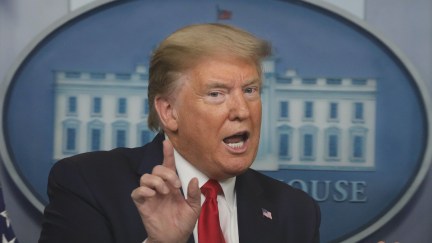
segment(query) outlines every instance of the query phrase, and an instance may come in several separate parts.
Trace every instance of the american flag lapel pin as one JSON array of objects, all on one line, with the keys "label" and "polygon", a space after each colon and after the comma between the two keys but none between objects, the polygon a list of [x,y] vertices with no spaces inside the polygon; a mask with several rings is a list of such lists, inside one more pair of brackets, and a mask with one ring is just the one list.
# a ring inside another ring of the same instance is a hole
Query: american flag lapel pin
[{"label": "american flag lapel pin", "polygon": [[267,218],[268,219],[272,220],[272,213],[266,209],[262,208],[262,213],[263,217]]}]

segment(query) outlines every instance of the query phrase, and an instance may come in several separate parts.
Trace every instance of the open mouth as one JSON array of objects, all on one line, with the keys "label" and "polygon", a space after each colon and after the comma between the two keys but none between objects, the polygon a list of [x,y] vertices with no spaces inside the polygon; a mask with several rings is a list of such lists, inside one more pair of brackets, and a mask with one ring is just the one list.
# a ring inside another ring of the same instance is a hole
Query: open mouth
[{"label": "open mouth", "polygon": [[240,132],[242,133],[235,134],[231,136],[225,138],[223,141],[226,145],[234,149],[242,149],[245,143],[248,139],[249,137],[249,133],[247,132]]}]

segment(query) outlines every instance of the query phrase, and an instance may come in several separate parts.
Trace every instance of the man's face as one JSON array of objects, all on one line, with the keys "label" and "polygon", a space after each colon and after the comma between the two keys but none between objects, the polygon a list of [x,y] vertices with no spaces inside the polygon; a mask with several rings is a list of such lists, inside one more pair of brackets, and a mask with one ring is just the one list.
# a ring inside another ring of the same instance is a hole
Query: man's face
[{"label": "man's face", "polygon": [[211,178],[221,180],[240,174],[250,167],[256,155],[259,143],[261,120],[261,99],[260,95],[261,79],[254,64],[240,59],[220,58],[212,59],[208,58],[202,61],[196,66],[187,72],[187,78],[180,88],[173,105],[173,111],[177,124],[177,129],[170,137],[174,147],[181,155],[198,169]]}]

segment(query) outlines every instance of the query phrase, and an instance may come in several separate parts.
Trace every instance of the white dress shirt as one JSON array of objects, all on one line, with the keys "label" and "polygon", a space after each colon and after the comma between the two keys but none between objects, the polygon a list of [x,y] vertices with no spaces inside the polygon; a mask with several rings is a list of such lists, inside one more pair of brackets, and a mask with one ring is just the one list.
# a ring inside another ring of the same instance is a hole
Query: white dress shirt
[{"label": "white dress shirt", "polygon": [[[234,177],[223,181],[219,181],[220,184],[223,191],[223,195],[218,195],[217,199],[218,203],[219,215],[220,224],[223,232],[226,243],[239,243],[237,215],[237,208],[235,186],[236,177]],[[199,187],[203,186],[209,179],[208,177],[194,167],[188,162],[174,149],[174,155],[177,172],[182,184],[182,188],[186,198],[188,184],[191,179],[195,177],[199,180]],[[196,222],[193,232],[195,242],[198,243],[198,237],[197,224]],[[201,193],[201,206],[205,200],[205,196]]]}]

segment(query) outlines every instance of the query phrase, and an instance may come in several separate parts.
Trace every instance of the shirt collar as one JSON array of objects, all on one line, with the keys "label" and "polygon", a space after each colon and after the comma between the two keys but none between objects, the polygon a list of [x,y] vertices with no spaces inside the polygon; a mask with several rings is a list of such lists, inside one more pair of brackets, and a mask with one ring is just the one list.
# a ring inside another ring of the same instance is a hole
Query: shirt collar
[{"label": "shirt collar", "polygon": [[[175,162],[177,173],[179,177],[182,184],[183,191],[186,195],[187,191],[187,187],[190,180],[195,177],[199,180],[199,187],[203,186],[209,179],[206,175],[197,169],[191,164],[187,161],[174,149],[174,154]],[[233,177],[219,182],[224,193],[225,198],[229,205],[235,206],[235,185],[236,177]]]}]

